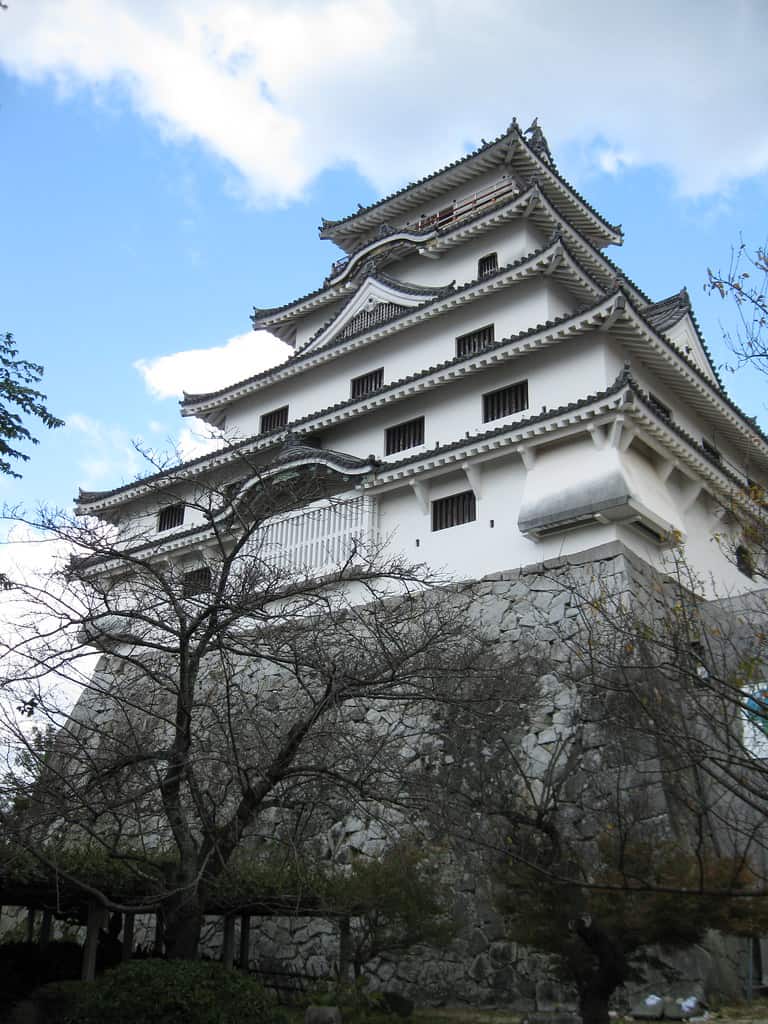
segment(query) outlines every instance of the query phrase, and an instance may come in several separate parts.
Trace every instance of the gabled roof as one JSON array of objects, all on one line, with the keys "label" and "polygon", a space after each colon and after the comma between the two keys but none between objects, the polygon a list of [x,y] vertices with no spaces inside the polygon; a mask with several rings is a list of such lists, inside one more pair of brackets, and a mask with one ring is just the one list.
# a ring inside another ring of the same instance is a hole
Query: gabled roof
[{"label": "gabled roof", "polygon": [[724,386],[712,358],[711,353],[702,334],[692,306],[687,288],[683,287],[678,293],[643,308],[643,314],[646,320],[653,325],[656,330],[663,334],[668,334],[672,328],[682,320],[687,317],[701,347],[702,352],[711,371],[720,388],[724,390]]},{"label": "gabled roof", "polygon": [[495,167],[506,164],[512,167],[525,178],[537,175],[544,191],[552,201],[567,208],[570,216],[586,235],[602,240],[602,244],[620,244],[622,239],[621,228],[608,222],[563,178],[552,161],[540,146],[526,140],[517,123],[514,119],[505,133],[454,162],[339,220],[324,220],[319,229],[321,238],[332,240],[347,252],[359,245],[362,237],[416,209]]}]

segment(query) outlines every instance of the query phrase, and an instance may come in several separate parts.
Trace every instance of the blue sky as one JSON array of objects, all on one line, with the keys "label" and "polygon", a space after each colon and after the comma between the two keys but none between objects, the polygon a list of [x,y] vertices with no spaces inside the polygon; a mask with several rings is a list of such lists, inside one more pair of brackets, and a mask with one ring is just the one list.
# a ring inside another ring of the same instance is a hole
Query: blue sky
[{"label": "blue sky", "polygon": [[[768,236],[768,77],[763,56],[768,38],[768,6],[761,0],[640,5],[596,2],[533,5],[511,1],[480,5],[470,22],[459,0],[425,0],[415,9],[401,0],[162,0],[9,0],[9,11],[0,11],[0,137],[2,144],[0,328],[13,331],[25,357],[44,364],[49,408],[68,422],[65,429],[41,436],[20,481],[0,480],[0,501],[67,505],[79,486],[99,489],[119,485],[143,469],[130,440],[162,448],[179,440],[191,450],[176,400],[180,387],[201,391],[247,375],[279,357],[279,346],[248,331],[251,306],[280,304],[319,285],[338,251],[316,237],[321,216],[339,217],[501,133],[514,115],[525,126],[538,114],[562,173],[610,220],[624,224],[625,245],[607,252],[653,299],[663,298],[687,284],[716,362],[727,361],[720,326],[734,323],[732,309],[702,292],[707,266],[724,266],[740,234],[753,246]],[[725,381],[743,410],[768,426],[765,379],[745,371]]]}]

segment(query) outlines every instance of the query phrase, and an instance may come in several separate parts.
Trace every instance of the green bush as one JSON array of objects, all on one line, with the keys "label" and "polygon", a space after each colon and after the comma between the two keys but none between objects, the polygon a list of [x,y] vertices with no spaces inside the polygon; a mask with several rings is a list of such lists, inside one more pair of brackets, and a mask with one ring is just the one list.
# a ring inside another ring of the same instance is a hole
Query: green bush
[{"label": "green bush", "polygon": [[128,962],[106,973],[94,983],[62,983],[46,986],[35,994],[35,1001],[46,1024],[149,1024],[284,1024],[284,1017],[272,998],[254,978],[214,962],[145,960]]}]

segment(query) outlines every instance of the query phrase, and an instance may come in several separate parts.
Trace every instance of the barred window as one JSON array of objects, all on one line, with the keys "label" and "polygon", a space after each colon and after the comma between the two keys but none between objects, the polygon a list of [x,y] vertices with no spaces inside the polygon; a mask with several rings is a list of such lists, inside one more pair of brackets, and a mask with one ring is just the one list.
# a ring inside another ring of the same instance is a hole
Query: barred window
[{"label": "barred window", "polygon": [[432,531],[435,532],[470,522],[475,521],[477,517],[476,508],[476,498],[473,490],[467,490],[432,502]]},{"label": "barred window", "polygon": [[351,399],[363,397],[381,388],[383,384],[383,367],[351,379]]},{"label": "barred window", "polygon": [[188,571],[183,574],[182,583],[182,595],[186,598],[193,597],[210,591],[212,578],[210,566],[203,566],[192,570]]},{"label": "barred window", "polygon": [[660,415],[670,421],[673,419],[671,408],[661,401],[657,396],[650,392],[649,391],[648,396],[649,403],[654,410]]},{"label": "barred window", "polygon": [[456,340],[456,353],[458,357],[471,355],[489,347],[494,341],[494,325],[490,324],[457,337]]},{"label": "barred window", "polygon": [[478,278],[482,278],[494,273],[498,270],[498,254],[494,251],[479,259],[478,264]]},{"label": "barred window", "polygon": [[423,416],[395,425],[387,429],[385,433],[385,451],[387,455],[399,452],[420,445],[424,443],[424,436],[425,418]]},{"label": "barred window", "polygon": [[265,433],[285,426],[288,421],[288,404],[262,415],[260,419],[260,432]]},{"label": "barred window", "polygon": [[185,507],[184,503],[178,503],[169,505],[160,510],[158,517],[157,530],[161,532],[174,528],[183,524],[185,512]]},{"label": "barred window", "polygon": [[704,451],[711,459],[718,463],[722,462],[722,455],[717,447],[705,438],[702,438],[701,444]]},{"label": "barred window", "polygon": [[524,380],[514,384],[483,395],[483,422],[488,422],[528,409],[528,381]]}]

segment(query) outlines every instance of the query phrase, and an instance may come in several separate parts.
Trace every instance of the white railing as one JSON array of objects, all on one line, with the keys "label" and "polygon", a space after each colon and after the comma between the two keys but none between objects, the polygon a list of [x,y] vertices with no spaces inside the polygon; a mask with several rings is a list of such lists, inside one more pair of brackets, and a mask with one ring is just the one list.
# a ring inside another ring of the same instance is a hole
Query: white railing
[{"label": "white railing", "polygon": [[245,554],[257,554],[266,561],[282,568],[321,575],[333,570],[371,549],[378,537],[376,500],[366,497],[357,497],[350,500],[341,500],[305,511],[291,512],[266,523],[253,538]]}]

